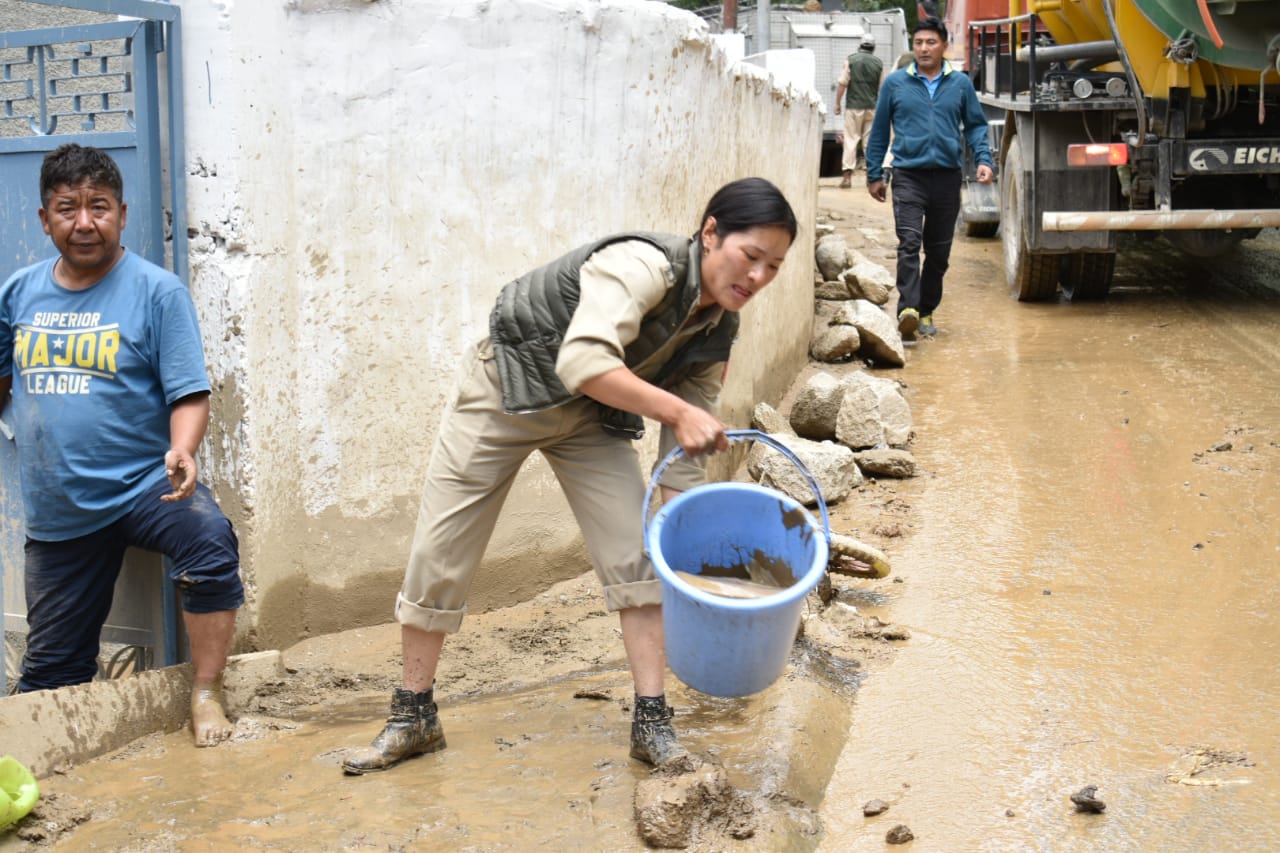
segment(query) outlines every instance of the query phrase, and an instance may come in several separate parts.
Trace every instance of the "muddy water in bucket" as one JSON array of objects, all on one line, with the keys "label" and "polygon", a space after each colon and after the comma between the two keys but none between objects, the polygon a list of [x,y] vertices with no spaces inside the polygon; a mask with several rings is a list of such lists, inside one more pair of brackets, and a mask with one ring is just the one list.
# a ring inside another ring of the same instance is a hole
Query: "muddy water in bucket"
[{"label": "muddy water in bucket", "polygon": [[[646,544],[663,587],[664,631],[668,663],[673,673],[690,687],[713,696],[734,697],[756,693],[772,684],[783,671],[798,629],[806,595],[814,588],[827,568],[829,528],[819,489],[790,451],[760,432],[729,432],[730,438],[760,440],[790,458],[808,477],[818,497],[823,521],[821,527],[804,507],[785,494],[755,484],[735,483],[707,484],[685,492],[659,510],[646,530]],[[678,454],[675,450],[661,465],[653,481]]]},{"label": "muddy water in bucket", "polygon": [[730,567],[704,566],[699,574],[679,570],[675,572],[676,576],[688,584],[715,595],[733,598],[760,598],[772,595],[794,582],[795,573],[790,567],[757,551],[750,561]]}]

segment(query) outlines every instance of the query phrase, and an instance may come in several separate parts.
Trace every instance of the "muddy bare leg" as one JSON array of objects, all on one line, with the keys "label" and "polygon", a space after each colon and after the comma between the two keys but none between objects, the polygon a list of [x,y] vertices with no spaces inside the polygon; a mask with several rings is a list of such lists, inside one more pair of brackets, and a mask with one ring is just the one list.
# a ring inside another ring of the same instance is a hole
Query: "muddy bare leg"
[{"label": "muddy bare leg", "polygon": [[190,644],[194,675],[191,697],[191,725],[195,746],[200,747],[214,746],[230,737],[233,729],[226,715],[226,707],[222,689],[222,679],[233,635],[236,615],[234,610],[199,614],[184,612],[184,621]]},{"label": "muddy bare leg", "polygon": [[661,607],[657,604],[620,610],[619,615],[624,646],[630,666],[636,694],[640,696],[659,696],[664,692],[665,656]]},{"label": "muddy bare leg", "polygon": [[443,632],[428,632],[403,624],[401,633],[403,665],[402,673],[403,687],[415,693],[425,691],[432,687],[445,637]]}]

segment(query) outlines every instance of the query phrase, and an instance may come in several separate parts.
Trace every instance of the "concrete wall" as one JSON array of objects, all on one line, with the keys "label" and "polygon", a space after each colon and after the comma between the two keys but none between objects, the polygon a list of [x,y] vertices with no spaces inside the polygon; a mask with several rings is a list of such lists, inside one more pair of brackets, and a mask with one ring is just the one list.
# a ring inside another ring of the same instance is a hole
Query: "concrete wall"
[{"label": "concrete wall", "polygon": [[[756,400],[777,401],[805,359],[811,319],[813,218],[822,118],[816,97],[773,85],[758,69],[731,66],[695,17],[653,1],[602,0],[279,0],[245,3],[182,0],[192,289],[202,318],[215,393],[213,425],[204,455],[204,473],[238,528],[251,601],[241,620],[241,647],[284,647],[307,635],[388,621],[404,567],[430,446],[465,344],[485,333],[492,300],[507,280],[596,236],[631,227],[693,232],[709,194],[729,179],[758,174],[779,184],[796,210],[803,230],[780,277],[746,312],[726,391],[723,418],[743,427]],[[589,568],[576,528],[549,469],[538,458],[525,467],[471,594],[471,610],[508,605]]]}]

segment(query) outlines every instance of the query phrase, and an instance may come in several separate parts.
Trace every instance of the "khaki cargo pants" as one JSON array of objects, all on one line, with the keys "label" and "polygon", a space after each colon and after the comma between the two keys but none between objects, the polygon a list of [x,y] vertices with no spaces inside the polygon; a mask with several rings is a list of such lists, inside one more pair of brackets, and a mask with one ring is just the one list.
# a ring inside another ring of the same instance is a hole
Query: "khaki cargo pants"
[{"label": "khaki cargo pants", "polygon": [[[874,109],[860,109],[844,108],[843,116],[842,171],[853,171],[859,167],[861,161],[865,161],[865,151],[875,113]],[[860,141],[863,147],[863,156],[859,157],[857,153]]]},{"label": "khaki cargo pants", "polygon": [[501,509],[522,463],[534,450],[542,452],[559,481],[579,525],[610,611],[661,603],[661,586],[643,549],[642,507],[646,488],[634,442],[606,434],[600,426],[596,404],[584,398],[541,412],[511,416],[502,411],[499,373],[487,339],[467,350],[454,400],[442,422],[431,454],[407,571],[394,609],[397,622],[427,631],[452,633],[460,629],[470,582],[483,557]]}]

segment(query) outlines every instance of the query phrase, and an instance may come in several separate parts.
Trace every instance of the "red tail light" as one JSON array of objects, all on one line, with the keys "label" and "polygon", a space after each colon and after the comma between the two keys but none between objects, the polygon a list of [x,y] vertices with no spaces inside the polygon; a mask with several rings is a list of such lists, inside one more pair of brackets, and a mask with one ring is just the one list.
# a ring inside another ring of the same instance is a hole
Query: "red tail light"
[{"label": "red tail light", "polygon": [[1099,144],[1091,143],[1069,145],[1067,151],[1068,165],[1073,167],[1088,166],[1117,166],[1126,164],[1128,160],[1128,145],[1124,143]]}]

